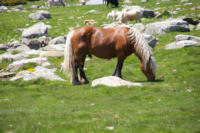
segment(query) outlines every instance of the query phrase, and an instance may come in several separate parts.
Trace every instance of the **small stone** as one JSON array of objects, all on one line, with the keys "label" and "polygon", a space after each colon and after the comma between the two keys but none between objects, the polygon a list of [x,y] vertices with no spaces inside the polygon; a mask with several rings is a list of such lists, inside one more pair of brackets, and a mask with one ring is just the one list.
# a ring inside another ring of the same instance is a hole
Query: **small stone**
[{"label": "small stone", "polygon": [[110,130],[114,130],[114,126],[108,126],[104,129]]}]

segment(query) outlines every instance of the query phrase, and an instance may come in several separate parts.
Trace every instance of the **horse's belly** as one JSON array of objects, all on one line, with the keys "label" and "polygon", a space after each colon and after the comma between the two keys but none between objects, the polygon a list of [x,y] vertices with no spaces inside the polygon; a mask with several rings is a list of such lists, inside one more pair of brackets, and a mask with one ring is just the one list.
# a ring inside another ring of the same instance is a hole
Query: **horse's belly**
[{"label": "horse's belly", "polygon": [[90,52],[91,54],[96,56],[97,57],[105,59],[110,59],[116,57],[116,53],[114,49],[112,49],[106,48],[108,49],[104,48],[94,48],[96,49],[92,49]]}]

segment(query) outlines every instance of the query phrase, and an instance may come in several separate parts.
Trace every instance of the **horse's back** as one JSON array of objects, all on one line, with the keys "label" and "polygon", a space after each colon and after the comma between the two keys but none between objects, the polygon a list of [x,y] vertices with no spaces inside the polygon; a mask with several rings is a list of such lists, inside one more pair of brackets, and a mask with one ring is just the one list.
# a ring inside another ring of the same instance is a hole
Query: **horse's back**
[{"label": "horse's back", "polygon": [[78,29],[74,31],[74,36],[73,34],[72,42],[75,53],[83,53],[84,55],[90,53],[100,58],[109,59],[115,57],[119,57],[119,54],[125,56],[127,56],[127,54],[130,54],[130,47],[128,44],[127,38],[126,33],[127,35],[128,28],[119,26],[120,27],[110,28],[100,28],[92,26],[85,26],[83,27]]}]

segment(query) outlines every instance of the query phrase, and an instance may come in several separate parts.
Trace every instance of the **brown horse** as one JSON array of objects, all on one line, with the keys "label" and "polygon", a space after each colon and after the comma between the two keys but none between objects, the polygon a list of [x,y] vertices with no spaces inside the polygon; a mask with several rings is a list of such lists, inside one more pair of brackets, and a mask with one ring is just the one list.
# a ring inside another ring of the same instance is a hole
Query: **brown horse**
[{"label": "brown horse", "polygon": [[[155,80],[156,68],[156,63],[152,53],[151,49],[145,40],[142,34],[133,28],[118,26],[114,28],[100,28],[92,26],[86,26],[79,29],[72,31],[68,34],[65,49],[64,61],[63,65],[63,69],[67,75],[69,75],[71,79],[71,83],[77,85],[83,83],[89,83],[85,75],[84,68],[84,64],[86,55],[94,55],[100,58],[106,59],[110,59],[117,56],[118,60],[117,65],[112,75],[115,76],[122,77],[121,72],[123,63],[127,56],[131,55],[133,52],[140,59],[141,69],[146,76],[149,81]],[[77,74],[79,68],[79,79]]]}]

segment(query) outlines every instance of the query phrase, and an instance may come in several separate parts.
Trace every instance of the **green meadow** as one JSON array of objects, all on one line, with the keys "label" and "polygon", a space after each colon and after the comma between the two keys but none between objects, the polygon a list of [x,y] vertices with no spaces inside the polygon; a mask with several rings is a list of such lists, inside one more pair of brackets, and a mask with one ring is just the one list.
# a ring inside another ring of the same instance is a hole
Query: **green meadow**
[{"label": "green meadow", "polygon": [[[137,57],[134,55],[129,56],[125,61],[122,73],[124,79],[129,81],[142,83],[146,86],[140,87],[114,87],[114,88],[103,86],[91,87],[92,80],[105,76],[111,75],[114,70],[117,59],[107,60],[100,59],[93,56],[92,60],[86,62],[86,75],[90,83],[85,85],[77,86],[71,85],[68,78],[60,70],[60,65],[63,61],[63,58],[47,58],[51,63],[50,68],[57,68],[56,74],[67,80],[66,82],[56,81],[50,81],[43,79],[39,79],[30,81],[16,80],[18,81],[0,80],[0,133],[107,133],[111,132],[122,133],[200,133],[200,47],[190,47],[173,50],[164,50],[165,46],[174,41],[176,35],[181,34],[200,36],[200,31],[195,30],[188,32],[169,32],[164,35],[154,35],[159,39],[158,43],[154,49],[154,56],[156,60],[158,68],[155,82],[147,82],[146,78],[140,69],[140,63]],[[84,26],[84,20],[93,19],[96,21],[95,26],[101,26],[106,23],[112,23],[113,21],[106,18],[107,14],[112,10],[116,9],[121,10],[124,2],[120,2],[120,8],[107,8],[106,5],[80,6],[76,6],[77,1],[70,1],[71,6],[64,7],[54,7],[47,10],[53,15],[51,19],[33,21],[28,18],[29,14],[36,10],[28,8],[34,4],[43,5],[47,1],[42,1],[30,2],[22,6],[28,10],[23,12],[0,13],[0,43],[4,44],[13,40],[13,39],[20,40],[22,32],[16,29],[28,27],[40,21],[53,27],[48,31],[48,35],[54,37],[65,35],[69,32],[70,27],[78,28]],[[176,9],[177,5],[184,10],[173,16],[174,17],[188,16],[197,19],[198,14],[200,14],[200,10],[190,10],[190,8],[200,6],[200,0],[188,0],[194,4],[187,6],[178,0],[170,0],[170,2],[160,2],[160,5],[156,5],[157,0],[150,0],[146,3],[142,3],[138,0],[132,0],[132,4],[126,5],[137,5],[154,10],[159,7],[158,11],[162,13],[167,10]],[[146,24],[167,19],[172,15],[165,15],[160,19],[147,18],[141,22]],[[12,62],[8,61],[4,61],[0,64],[0,68],[5,68]],[[86,14],[91,10],[98,10],[101,14]],[[21,69],[27,69],[35,66],[35,64],[30,64]],[[114,127],[114,130],[109,130],[105,127]],[[5,52],[0,51],[0,54]]]}]

